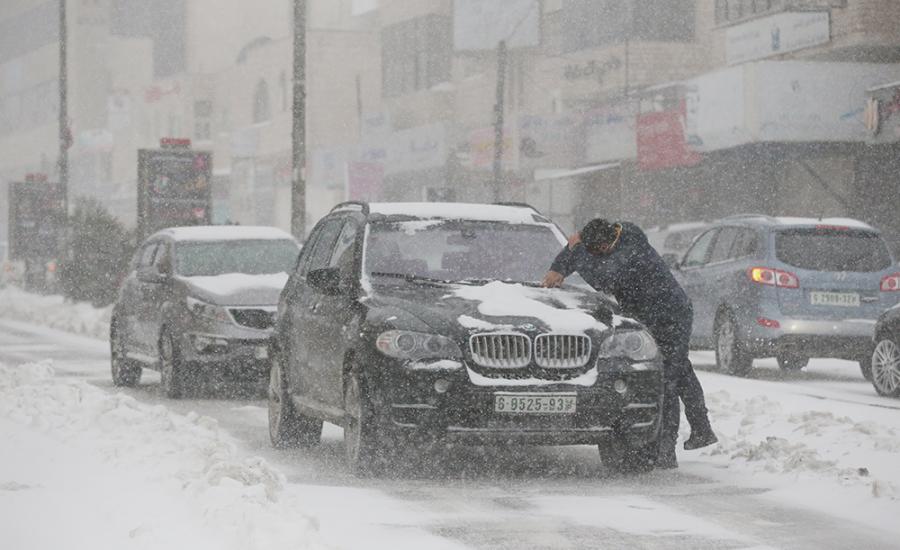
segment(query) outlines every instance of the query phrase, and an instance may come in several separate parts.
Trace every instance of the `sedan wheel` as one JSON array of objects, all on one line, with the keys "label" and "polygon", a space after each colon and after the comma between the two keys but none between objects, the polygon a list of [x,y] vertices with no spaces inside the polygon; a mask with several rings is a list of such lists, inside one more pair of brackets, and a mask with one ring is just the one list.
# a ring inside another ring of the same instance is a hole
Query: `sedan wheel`
[{"label": "sedan wheel", "polygon": [[752,367],[752,358],[744,349],[737,336],[735,324],[730,315],[726,313],[718,317],[715,327],[715,342],[716,362],[719,369],[725,372],[736,375],[746,375]]},{"label": "sedan wheel", "polygon": [[159,347],[160,365],[161,385],[164,395],[168,398],[175,399],[183,397],[189,388],[187,383],[186,376],[185,367],[182,363],[178,349],[171,334],[166,332],[161,336]]},{"label": "sedan wheel", "polygon": [[877,344],[872,357],[872,383],[878,394],[885,396],[894,397],[900,396],[900,347],[893,339],[883,339]]},{"label": "sedan wheel", "polygon": [[114,385],[121,387],[135,387],[140,381],[142,373],[142,368],[126,357],[127,349],[125,345],[119,329],[114,329],[110,335],[111,376]]}]

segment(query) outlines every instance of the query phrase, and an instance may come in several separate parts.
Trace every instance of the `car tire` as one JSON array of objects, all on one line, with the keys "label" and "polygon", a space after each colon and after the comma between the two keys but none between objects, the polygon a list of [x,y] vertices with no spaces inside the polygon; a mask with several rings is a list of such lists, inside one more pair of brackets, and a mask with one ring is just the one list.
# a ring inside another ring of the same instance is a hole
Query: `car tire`
[{"label": "car tire", "polygon": [[643,446],[634,446],[621,437],[615,437],[612,441],[599,444],[599,451],[602,463],[613,472],[619,474],[639,474],[651,471],[654,467],[658,453],[658,443],[654,441]]},{"label": "car tire", "polygon": [[731,374],[741,376],[745,375],[752,369],[753,358],[746,350],[737,336],[737,326],[731,314],[724,311],[717,316],[714,328],[714,334],[716,365],[719,370]]},{"label": "car tire", "polygon": [[374,407],[370,396],[360,378],[358,371],[352,370],[347,377],[344,390],[344,440],[348,465],[354,474],[362,477],[383,475],[389,461],[390,443]]},{"label": "car tire", "polygon": [[865,380],[872,382],[873,380],[872,365],[872,361],[874,353],[874,349],[872,355],[864,356],[860,358],[858,362],[859,364],[861,373]]},{"label": "car tire", "polygon": [[320,444],[323,425],[323,421],[302,415],[297,412],[290,398],[283,367],[283,360],[279,353],[275,351],[272,355],[268,389],[268,422],[270,439],[273,447],[280,449],[303,447],[312,447]]},{"label": "car tire", "polygon": [[167,398],[176,399],[188,396],[196,388],[191,384],[192,380],[184,363],[181,358],[180,351],[174,336],[167,330],[162,333],[159,343],[160,374],[162,392]]},{"label": "car tire", "polygon": [[871,361],[872,384],[879,395],[890,397],[900,397],[900,343],[894,338],[883,338],[876,344]]},{"label": "car tire", "polygon": [[785,372],[795,373],[800,371],[808,365],[810,358],[796,353],[785,352],[777,354],[776,357],[777,362],[780,369]]},{"label": "car tire", "polygon": [[111,376],[114,386],[119,387],[134,387],[140,382],[142,375],[142,367],[136,362],[126,358],[127,348],[122,333],[122,329],[115,320],[111,323],[110,340],[110,350]]}]

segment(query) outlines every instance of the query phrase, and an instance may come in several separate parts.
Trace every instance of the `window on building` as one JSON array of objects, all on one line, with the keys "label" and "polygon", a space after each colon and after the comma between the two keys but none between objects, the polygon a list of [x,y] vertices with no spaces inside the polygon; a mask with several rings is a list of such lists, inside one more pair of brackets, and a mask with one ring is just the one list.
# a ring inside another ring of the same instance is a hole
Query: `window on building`
[{"label": "window on building", "polygon": [[257,84],[254,95],[253,108],[253,115],[252,119],[253,123],[261,123],[271,120],[271,111],[268,85],[265,80],[260,80]]},{"label": "window on building", "polygon": [[426,89],[450,79],[452,46],[451,18],[444,15],[431,14],[387,26],[382,32],[382,53],[383,91],[386,96],[398,96],[418,90]]}]

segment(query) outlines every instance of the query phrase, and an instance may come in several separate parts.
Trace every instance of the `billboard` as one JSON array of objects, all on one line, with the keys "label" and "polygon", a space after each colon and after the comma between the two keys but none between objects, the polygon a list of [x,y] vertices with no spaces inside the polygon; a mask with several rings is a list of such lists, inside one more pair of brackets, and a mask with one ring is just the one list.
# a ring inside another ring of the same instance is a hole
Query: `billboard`
[{"label": "billboard", "polygon": [[755,20],[728,28],[726,32],[726,60],[729,65],[770,57],[827,43],[831,40],[830,12],[825,11],[819,12],[786,12]]},{"label": "billboard", "polygon": [[138,238],[142,240],[158,230],[173,226],[211,224],[211,191],[210,186],[212,166],[211,153],[186,149],[163,149],[153,150],[138,150]]},{"label": "billboard", "polygon": [[65,216],[63,194],[59,183],[29,182],[12,182],[9,187],[9,235],[10,257],[14,259],[53,259],[58,257],[60,243],[65,225]]}]

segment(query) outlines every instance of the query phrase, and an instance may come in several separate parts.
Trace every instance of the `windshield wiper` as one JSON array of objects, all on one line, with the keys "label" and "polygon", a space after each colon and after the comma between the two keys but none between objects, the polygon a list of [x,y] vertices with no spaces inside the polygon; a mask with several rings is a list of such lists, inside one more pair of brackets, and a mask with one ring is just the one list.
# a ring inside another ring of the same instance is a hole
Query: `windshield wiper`
[{"label": "windshield wiper", "polygon": [[541,283],[532,281],[520,281],[509,279],[499,279],[477,278],[467,278],[453,282],[483,285],[495,282],[500,282],[508,284],[517,284],[530,287],[541,287]]},{"label": "windshield wiper", "polygon": [[370,275],[378,277],[383,277],[403,279],[409,282],[417,282],[441,284],[449,284],[453,281],[427,277],[411,274],[388,272],[371,272]]}]

